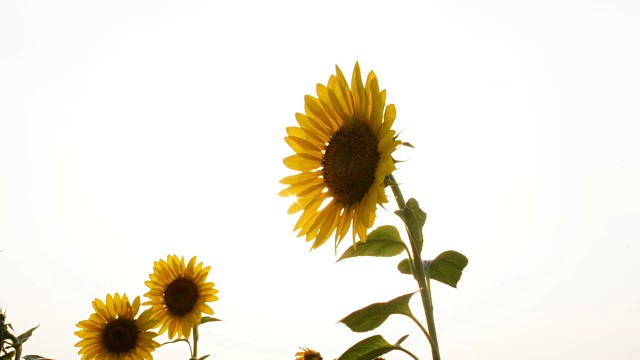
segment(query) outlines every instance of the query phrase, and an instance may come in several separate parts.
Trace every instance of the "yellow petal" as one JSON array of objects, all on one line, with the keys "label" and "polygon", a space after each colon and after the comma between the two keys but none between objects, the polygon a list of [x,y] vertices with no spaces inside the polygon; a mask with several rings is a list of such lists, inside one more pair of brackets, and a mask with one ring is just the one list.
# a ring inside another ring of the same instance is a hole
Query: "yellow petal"
[{"label": "yellow petal", "polygon": [[325,147],[320,147],[313,144],[301,138],[293,136],[285,137],[285,141],[291,148],[294,152],[299,153],[307,153],[313,155],[321,154],[321,152]]},{"label": "yellow petal", "polygon": [[322,167],[321,160],[309,154],[296,154],[288,157],[284,159],[284,163],[289,169],[299,171],[308,171],[317,169]]},{"label": "yellow petal", "polygon": [[308,129],[304,129],[299,127],[287,127],[286,131],[288,136],[295,136],[305,140],[311,143],[315,146],[321,149],[324,149],[326,141],[321,138],[318,134]]},{"label": "yellow petal", "polygon": [[388,122],[392,124],[396,117],[396,112],[395,105],[393,104],[389,104],[386,108],[384,115],[384,122],[386,123]]},{"label": "yellow petal", "polygon": [[317,179],[321,172],[305,172],[294,175],[288,176],[280,180],[280,184],[291,185],[296,185],[309,182],[314,179]]}]

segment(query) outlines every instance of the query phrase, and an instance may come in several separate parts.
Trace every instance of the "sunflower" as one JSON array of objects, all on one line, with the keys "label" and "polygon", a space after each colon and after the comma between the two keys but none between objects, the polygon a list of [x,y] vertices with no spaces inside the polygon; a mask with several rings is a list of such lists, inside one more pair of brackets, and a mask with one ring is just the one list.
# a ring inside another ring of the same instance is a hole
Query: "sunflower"
[{"label": "sunflower", "polygon": [[203,263],[196,264],[195,256],[185,265],[184,257],[180,258],[175,255],[168,255],[166,261],[162,260],[154,262],[154,272],[145,283],[151,290],[143,296],[151,299],[143,304],[150,305],[154,318],[160,320],[157,326],[161,326],[159,334],[169,331],[169,338],[173,339],[176,335],[187,339],[190,335],[192,328],[200,323],[203,313],[210,314],[214,313],[207,303],[219,300],[215,294],[219,291],[214,288],[214,282],[205,282],[211,266],[203,267]]},{"label": "sunflower", "polygon": [[74,345],[81,348],[77,353],[82,355],[81,360],[95,359],[118,360],[154,359],[151,354],[160,344],[152,339],[158,335],[154,332],[148,331],[154,327],[156,321],[151,318],[150,310],[145,311],[136,319],[140,306],[140,297],[136,297],[131,305],[125,293],[122,297],[117,292],[115,296],[107,295],[105,303],[96,298],[92,303],[95,313],[90,315],[88,320],[80,321],[76,326],[81,329],[74,333],[83,340]]},{"label": "sunflower", "polygon": [[314,241],[312,248],[321,247],[334,232],[336,248],[351,227],[354,244],[357,237],[365,242],[367,229],[374,225],[376,206],[388,202],[385,192],[384,178],[396,169],[391,155],[401,143],[391,128],[396,116],[395,106],[391,104],[385,107],[386,90],[379,91],[377,76],[371,71],[363,85],[358,62],[356,63],[352,76],[350,88],[340,68],[336,65],[336,75],[330,77],[327,86],[318,83],[316,89],[318,97],[305,96],[305,114],[296,113],[298,127],[288,127],[285,141],[296,153],[283,159],[286,167],[300,173],[283,178],[280,182],[288,187],[279,193],[283,196],[294,196],[298,199],[289,207],[288,214],[303,211],[293,230],[299,230],[298,236],[306,235],[306,241]]},{"label": "sunflower", "polygon": [[320,354],[320,353],[314,350],[310,349],[306,347],[301,347],[299,352],[296,353],[296,360],[321,360],[323,359]]}]

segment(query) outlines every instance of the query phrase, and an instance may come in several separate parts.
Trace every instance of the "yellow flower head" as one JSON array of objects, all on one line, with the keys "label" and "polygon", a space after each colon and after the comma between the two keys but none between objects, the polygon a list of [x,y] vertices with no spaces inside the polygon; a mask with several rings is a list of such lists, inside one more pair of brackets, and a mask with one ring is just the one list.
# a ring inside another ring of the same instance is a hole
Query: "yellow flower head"
[{"label": "yellow flower head", "polygon": [[193,327],[199,324],[203,313],[210,314],[214,313],[207,303],[219,300],[215,294],[219,291],[214,288],[214,282],[205,282],[211,266],[203,267],[203,263],[196,264],[195,256],[185,265],[184,257],[180,258],[175,255],[168,255],[166,261],[162,260],[154,262],[154,271],[149,280],[145,282],[151,291],[143,295],[149,299],[144,305],[150,305],[154,318],[160,320],[157,326],[161,326],[159,335],[168,330],[170,340],[175,337],[188,338]]},{"label": "yellow flower head", "polygon": [[158,335],[154,332],[148,331],[154,327],[156,321],[151,318],[150,310],[145,311],[136,319],[140,306],[140,298],[136,297],[131,305],[125,293],[122,297],[116,292],[115,296],[107,295],[105,303],[96,298],[92,303],[95,313],[90,315],[88,320],[80,321],[76,326],[81,329],[74,333],[83,340],[74,345],[81,348],[77,353],[82,355],[81,360],[103,359],[108,360],[124,360],[153,359],[151,354],[159,345],[153,338]]},{"label": "yellow flower head", "polygon": [[318,97],[305,96],[305,114],[296,113],[298,127],[288,127],[285,140],[295,153],[284,159],[284,164],[290,169],[300,173],[283,178],[280,183],[289,186],[279,193],[283,196],[296,196],[296,201],[289,207],[288,214],[302,213],[294,228],[299,231],[298,236],[306,235],[306,241],[314,241],[312,248],[321,247],[334,232],[336,248],[351,226],[354,243],[357,237],[365,242],[367,230],[373,226],[377,205],[388,202],[384,183],[385,177],[396,169],[391,155],[401,143],[391,128],[396,116],[395,106],[391,104],[385,107],[386,91],[379,89],[377,76],[371,71],[363,85],[359,66],[356,62],[350,87],[340,69],[336,65],[336,75],[330,77],[327,86],[318,83],[316,89]]},{"label": "yellow flower head", "polygon": [[314,350],[310,349],[306,347],[301,347],[299,352],[296,353],[296,360],[321,360],[323,359],[320,354],[320,353]]}]

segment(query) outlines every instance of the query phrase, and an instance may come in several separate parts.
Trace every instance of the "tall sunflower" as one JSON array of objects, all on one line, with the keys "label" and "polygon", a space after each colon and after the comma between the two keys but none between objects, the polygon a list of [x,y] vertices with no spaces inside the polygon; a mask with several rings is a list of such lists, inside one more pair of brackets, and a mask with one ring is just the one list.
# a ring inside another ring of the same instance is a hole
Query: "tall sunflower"
[{"label": "tall sunflower", "polygon": [[180,337],[188,338],[193,327],[199,324],[203,313],[210,314],[214,313],[207,303],[219,300],[215,294],[219,291],[214,288],[214,282],[205,282],[211,266],[204,267],[202,262],[197,264],[195,255],[185,266],[184,256],[180,258],[176,255],[168,255],[166,261],[162,260],[154,262],[154,272],[145,283],[150,289],[144,296],[150,299],[143,305],[150,305],[154,318],[160,320],[157,326],[161,326],[159,334],[169,331],[169,338]]},{"label": "tall sunflower", "polygon": [[159,345],[153,338],[158,335],[154,332],[148,331],[154,327],[156,321],[151,318],[150,310],[145,311],[136,319],[140,306],[140,297],[136,297],[131,305],[125,293],[122,297],[117,292],[115,296],[107,295],[105,303],[96,298],[92,303],[95,313],[90,315],[88,320],[80,321],[76,326],[81,329],[74,333],[83,340],[74,345],[81,348],[77,353],[82,355],[81,360],[99,359],[110,360],[122,360],[153,359],[151,354]]},{"label": "tall sunflower", "polygon": [[280,182],[288,187],[279,193],[283,196],[296,196],[297,200],[289,207],[288,214],[303,211],[293,230],[299,230],[298,236],[306,235],[306,241],[314,241],[312,248],[321,247],[334,232],[336,248],[351,227],[354,243],[357,235],[360,240],[366,240],[366,231],[374,224],[376,205],[388,202],[385,192],[384,178],[396,169],[391,155],[401,143],[391,128],[396,116],[395,106],[391,104],[385,107],[386,90],[380,91],[377,78],[373,71],[368,74],[365,85],[362,81],[359,64],[355,63],[350,87],[340,69],[336,65],[336,75],[331,76],[326,87],[318,83],[316,90],[318,97],[305,96],[305,114],[296,113],[298,127],[288,127],[285,140],[295,153],[283,160],[288,169],[301,172],[284,178]]}]

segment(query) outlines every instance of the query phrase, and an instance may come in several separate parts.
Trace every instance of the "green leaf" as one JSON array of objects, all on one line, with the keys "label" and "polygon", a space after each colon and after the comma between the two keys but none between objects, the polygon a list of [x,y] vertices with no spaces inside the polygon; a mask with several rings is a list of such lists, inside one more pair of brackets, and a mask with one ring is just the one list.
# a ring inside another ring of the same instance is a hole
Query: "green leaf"
[{"label": "green leaf", "polygon": [[394,226],[386,225],[377,228],[367,235],[366,242],[358,241],[353,247],[349,247],[337,261],[348,258],[362,256],[392,257],[401,253],[405,249],[405,245],[401,238],[398,230]]},{"label": "green leaf", "polygon": [[380,335],[377,335],[370,337],[363,340],[354,345],[342,354],[337,360],[370,360],[385,354],[390,351],[399,349],[399,346],[390,344]]},{"label": "green leaf", "polygon": [[415,198],[411,198],[407,201],[406,205],[406,209],[408,209],[418,225],[421,229],[423,227],[426,221],[427,216],[425,212],[420,208],[418,203],[416,199]]},{"label": "green leaf", "polygon": [[34,330],[38,328],[39,326],[39,325],[37,326],[32,328],[17,337],[19,343],[22,344],[28,340],[32,335]]},{"label": "green leaf", "polygon": [[415,243],[418,252],[421,253],[423,244],[423,236],[421,230],[426,221],[427,215],[420,207],[416,199],[412,198],[407,201],[404,209],[395,211],[395,214],[401,218],[409,230],[412,239]]},{"label": "green leaf", "polygon": [[203,360],[209,357],[211,355],[209,354],[210,355],[205,355],[197,359],[198,360]]},{"label": "green leaf", "polygon": [[5,354],[1,356],[0,355],[0,360],[11,360],[15,354],[15,352],[13,351],[10,352]]},{"label": "green leaf", "polygon": [[25,360],[53,360],[39,355],[26,355],[22,358]]},{"label": "green leaf", "polygon": [[411,143],[407,142],[403,142],[402,145],[405,146],[412,148],[415,148]]},{"label": "green leaf", "polygon": [[203,316],[201,319],[200,324],[202,324],[210,322],[215,322],[222,321],[222,320],[215,318],[214,318],[207,316]]},{"label": "green leaf", "polygon": [[396,346],[400,346],[402,342],[404,342],[409,335],[408,333],[407,335],[405,335],[398,340],[395,344]]},{"label": "green leaf", "polygon": [[[453,250],[449,250],[442,253],[433,260],[423,261],[423,268],[424,266],[426,276],[432,279],[443,283],[455,288],[461,277],[463,269],[467,266],[468,260],[464,255]],[[399,263],[397,267],[400,272],[404,274],[411,274],[410,264],[408,259],[404,259]]]},{"label": "green leaf", "polygon": [[453,250],[449,250],[442,253],[433,260],[428,262],[427,273],[430,278],[441,282],[455,288],[461,277],[463,269],[467,266],[468,260],[464,255]]},{"label": "green leaf", "polygon": [[411,268],[409,258],[401,260],[397,267],[399,271],[403,274],[411,275]]},{"label": "green leaf", "polygon": [[354,332],[365,332],[375,329],[385,322],[388,317],[393,314],[399,314],[409,316],[413,316],[409,307],[409,300],[414,293],[409,293],[384,303],[375,303],[365,307],[350,314],[341,320],[339,320]]}]

